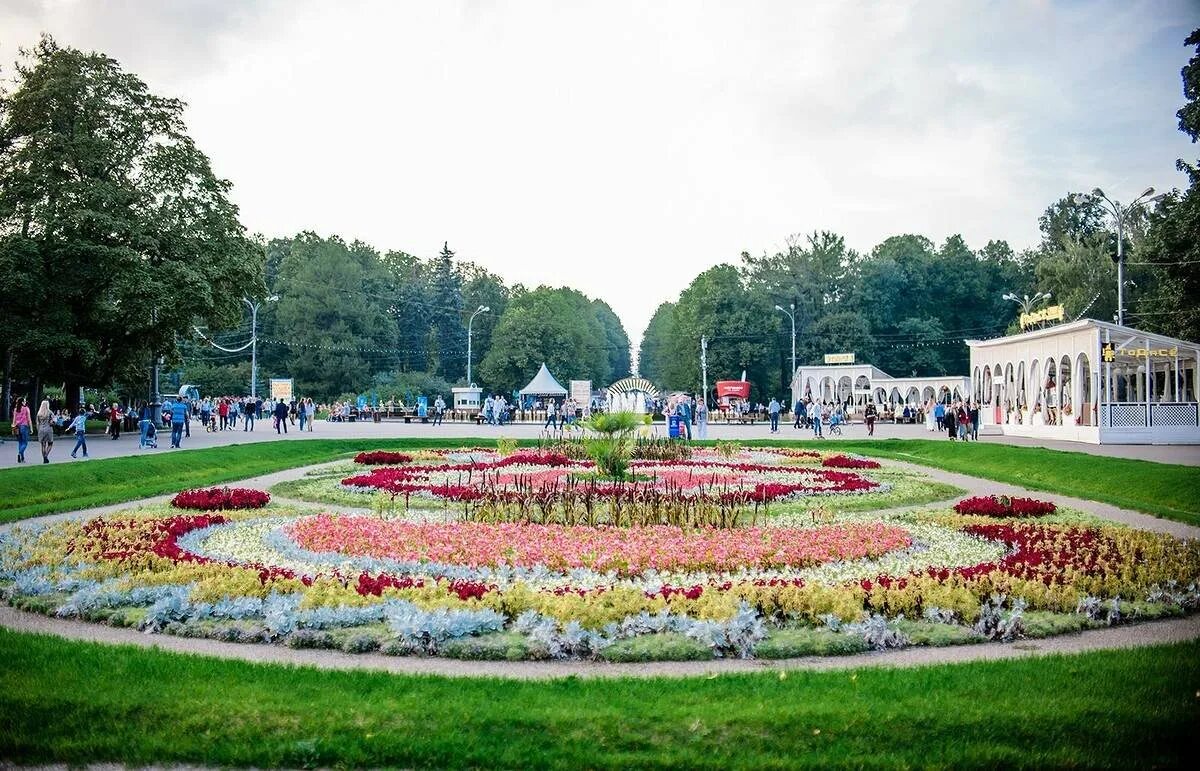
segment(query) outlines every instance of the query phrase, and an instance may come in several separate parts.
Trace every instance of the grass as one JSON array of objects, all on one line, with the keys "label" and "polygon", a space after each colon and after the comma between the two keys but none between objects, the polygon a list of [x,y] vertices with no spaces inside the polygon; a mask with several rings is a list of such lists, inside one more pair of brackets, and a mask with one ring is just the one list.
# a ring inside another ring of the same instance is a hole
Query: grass
[{"label": "grass", "polygon": [[932,666],[912,669],[864,668],[844,671],[727,675],[704,679],[562,679],[546,682],[461,679],[259,665],[121,646],[108,646],[0,630],[0,757],[23,764],[101,762],[276,767],[353,766],[559,768],[693,768],[872,766],[1141,767],[1186,765],[1200,717],[1200,643],[1014,661]]},{"label": "grass", "polygon": [[76,510],[175,492],[183,489],[239,480],[296,467],[329,461],[365,450],[404,447],[455,447],[463,445],[462,439],[364,439],[321,439],[280,442],[261,442],[176,452],[160,451],[138,455],[67,464],[34,465],[0,470],[0,522],[13,521],[49,513]]},{"label": "grass", "polygon": [[[1098,501],[1194,525],[1200,525],[1200,467],[1094,455],[1083,453],[992,443],[969,443],[916,439],[883,439],[879,440],[834,440],[821,443],[806,442],[804,446],[828,450],[837,449],[854,453],[909,462],[1043,491]],[[767,441],[760,444],[787,444],[779,441]]]}]

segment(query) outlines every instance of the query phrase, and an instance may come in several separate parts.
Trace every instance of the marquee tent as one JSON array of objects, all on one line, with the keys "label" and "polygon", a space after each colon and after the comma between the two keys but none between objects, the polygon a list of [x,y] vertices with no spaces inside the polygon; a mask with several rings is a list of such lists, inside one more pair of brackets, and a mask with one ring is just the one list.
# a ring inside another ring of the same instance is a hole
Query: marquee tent
[{"label": "marquee tent", "polygon": [[543,362],[535,377],[519,392],[521,396],[548,396],[565,397],[568,392],[553,376]]}]

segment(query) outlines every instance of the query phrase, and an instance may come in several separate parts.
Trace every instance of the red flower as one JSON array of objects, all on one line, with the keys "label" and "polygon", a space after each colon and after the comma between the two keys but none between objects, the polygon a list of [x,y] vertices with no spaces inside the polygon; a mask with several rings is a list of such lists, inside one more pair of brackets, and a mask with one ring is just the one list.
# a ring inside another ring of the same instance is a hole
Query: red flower
[{"label": "red flower", "polygon": [[239,509],[254,509],[264,507],[270,500],[269,494],[263,491],[244,488],[230,488],[226,487],[182,491],[171,500],[172,507],[207,511]]},{"label": "red flower", "polygon": [[413,460],[412,456],[400,452],[384,451],[373,451],[369,452],[361,452],[355,456],[354,462],[361,464],[372,465],[395,465],[409,463]]},{"label": "red flower", "polygon": [[859,469],[877,469],[882,466],[877,461],[861,458],[852,457],[842,454],[837,454],[825,458],[822,462],[822,466],[832,468]]},{"label": "red flower", "polygon": [[1036,517],[1054,513],[1056,509],[1055,503],[1036,499],[1002,496],[979,496],[965,499],[957,503],[954,508],[959,514],[970,514],[997,517]]}]

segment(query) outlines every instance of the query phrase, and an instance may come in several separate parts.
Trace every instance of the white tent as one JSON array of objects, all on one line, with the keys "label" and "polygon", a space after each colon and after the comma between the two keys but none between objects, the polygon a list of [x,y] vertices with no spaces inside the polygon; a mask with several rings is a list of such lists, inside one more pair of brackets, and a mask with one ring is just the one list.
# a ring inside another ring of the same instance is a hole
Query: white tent
[{"label": "white tent", "polygon": [[566,396],[568,392],[552,375],[543,362],[538,372],[528,385],[519,391],[522,396],[532,395],[537,396]]}]

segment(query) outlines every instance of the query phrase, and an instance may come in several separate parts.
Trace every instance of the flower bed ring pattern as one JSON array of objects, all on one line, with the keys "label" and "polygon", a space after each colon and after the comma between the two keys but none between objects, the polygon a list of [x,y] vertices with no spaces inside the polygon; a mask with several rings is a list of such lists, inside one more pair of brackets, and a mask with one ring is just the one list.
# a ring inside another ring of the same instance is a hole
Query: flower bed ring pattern
[{"label": "flower bed ring pattern", "polygon": [[[0,596],[21,607],[165,632],[302,646],[333,645],[348,650],[453,655],[455,639],[514,633],[528,657],[603,657],[607,647],[632,636],[669,633],[687,636],[719,656],[749,656],[780,627],[820,628],[822,634],[852,635],[869,648],[902,645],[923,626],[950,625],[961,640],[1010,639],[1023,633],[1022,613],[1063,616],[1072,630],[1200,607],[1200,543],[1050,514],[1051,502],[1006,498],[1003,521],[977,509],[834,514],[826,521],[786,515],[760,525],[737,521],[726,527],[628,523],[621,527],[554,522],[462,520],[455,501],[402,514],[375,516],[306,512],[275,504],[260,513],[184,512],[168,507],[38,527],[18,526],[0,536]],[[687,474],[722,473],[728,478],[695,485],[763,485],[762,473],[785,479],[846,472],[821,466],[826,458],[759,451],[721,463],[646,463],[643,468],[664,478],[662,494],[688,495]],[[465,462],[446,452],[443,468],[468,464],[467,474],[524,473],[527,468],[570,474],[577,464],[554,457],[486,458],[472,450]]]}]

